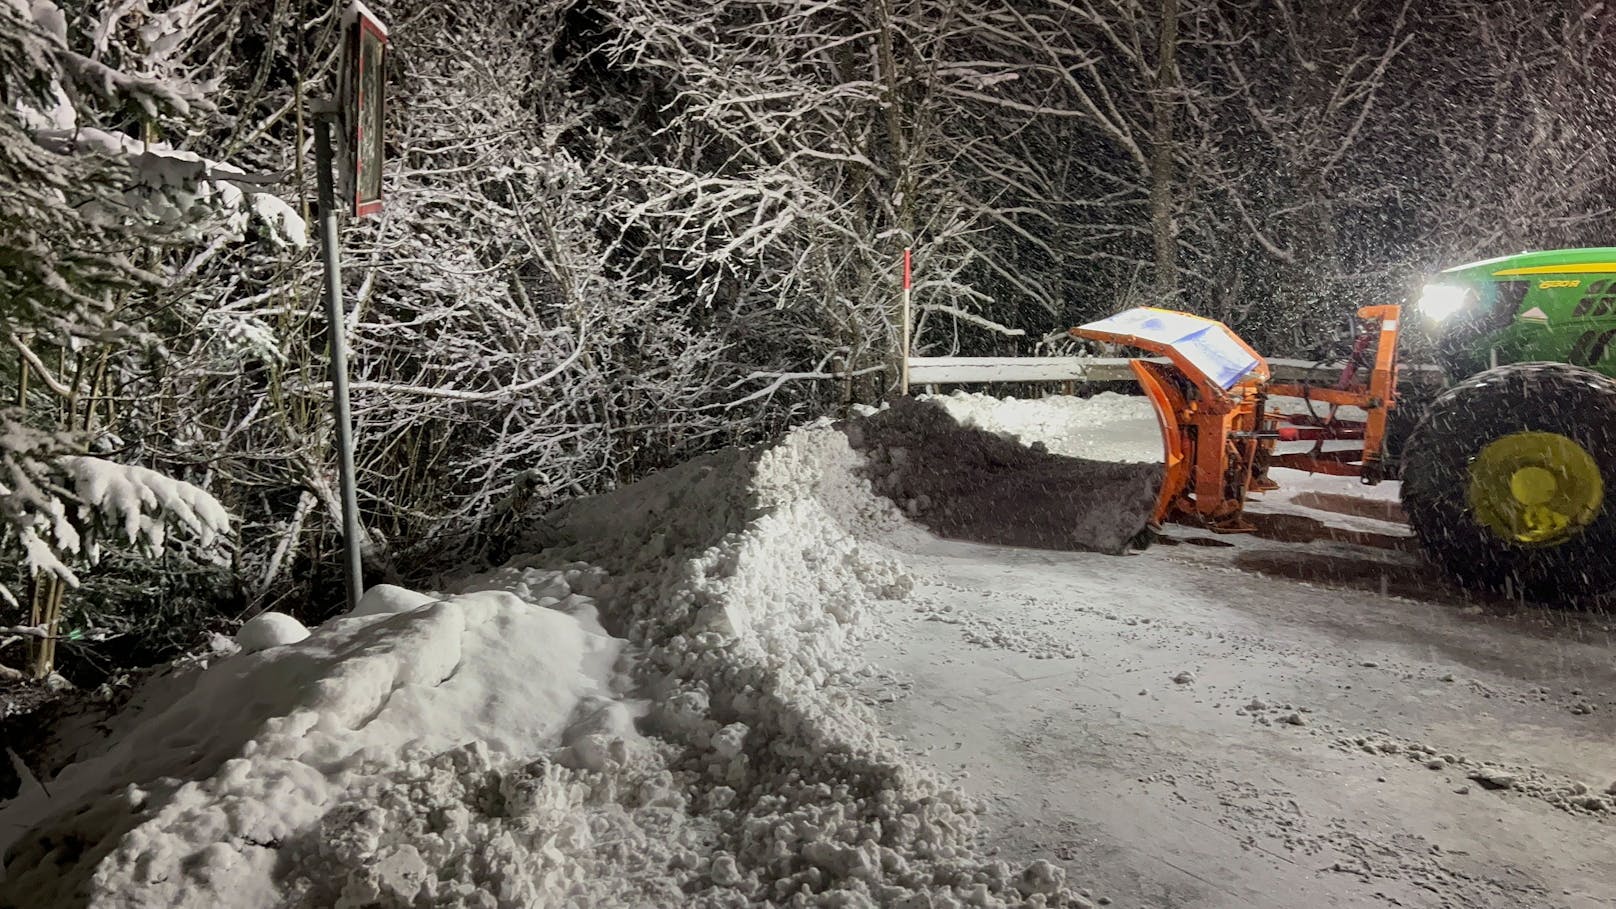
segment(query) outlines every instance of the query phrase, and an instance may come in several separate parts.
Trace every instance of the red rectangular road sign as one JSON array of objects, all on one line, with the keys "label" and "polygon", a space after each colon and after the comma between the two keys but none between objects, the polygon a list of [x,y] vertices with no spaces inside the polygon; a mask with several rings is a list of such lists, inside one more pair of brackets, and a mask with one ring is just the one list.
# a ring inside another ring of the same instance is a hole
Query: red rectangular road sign
[{"label": "red rectangular road sign", "polygon": [[345,44],[339,109],[342,120],[342,140],[345,147],[338,164],[343,173],[343,189],[352,201],[352,212],[356,217],[374,214],[382,209],[382,174],[384,159],[385,64],[388,39],[386,27],[363,3],[353,0],[344,12]]}]

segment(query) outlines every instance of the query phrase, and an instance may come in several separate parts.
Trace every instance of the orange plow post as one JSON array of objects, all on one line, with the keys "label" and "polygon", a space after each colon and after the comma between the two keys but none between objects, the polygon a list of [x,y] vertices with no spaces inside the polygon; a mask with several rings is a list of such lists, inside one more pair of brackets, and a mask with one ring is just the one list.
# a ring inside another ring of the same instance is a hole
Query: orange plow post
[{"label": "orange plow post", "polygon": [[[1268,361],[1220,322],[1186,313],[1143,306],[1070,330],[1077,337],[1139,349],[1154,356],[1131,361],[1133,372],[1158,415],[1163,437],[1165,480],[1156,500],[1154,524],[1178,519],[1221,532],[1249,532],[1255,529],[1244,517],[1247,492],[1278,488],[1266,475],[1272,464],[1332,475],[1355,475],[1372,484],[1383,477],[1382,453],[1388,413],[1394,405],[1399,306],[1374,306],[1358,310],[1365,329],[1333,387],[1275,383]],[[1301,414],[1269,407],[1274,398],[1300,401]]]}]

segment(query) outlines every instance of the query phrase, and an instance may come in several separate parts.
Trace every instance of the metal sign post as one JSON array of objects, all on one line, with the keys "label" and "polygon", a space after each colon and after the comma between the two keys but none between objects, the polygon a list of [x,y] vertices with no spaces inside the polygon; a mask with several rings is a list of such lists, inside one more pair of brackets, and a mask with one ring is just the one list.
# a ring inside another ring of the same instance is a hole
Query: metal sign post
[{"label": "metal sign post", "polygon": [[342,136],[343,154],[340,164],[344,193],[352,202],[351,213],[361,217],[381,210],[382,114],[386,29],[362,4],[354,0],[344,13],[345,47],[336,102],[316,103],[314,112],[320,236],[325,272],[325,298],[332,402],[339,467],[346,598],[349,610],[356,606],[364,588],[361,555],[362,531],[358,506],[353,433],[348,385],[345,308],[343,301],[334,166],[339,163],[333,149],[332,131]]},{"label": "metal sign post", "polygon": [[334,181],[332,174],[333,158],[331,136],[335,110],[316,110],[315,122],[320,234],[325,271],[327,328],[332,402],[339,462],[339,480],[343,515],[344,574],[348,608],[353,609],[364,591],[360,547],[360,531],[352,426],[348,391],[345,334],[345,307],[343,301]]}]

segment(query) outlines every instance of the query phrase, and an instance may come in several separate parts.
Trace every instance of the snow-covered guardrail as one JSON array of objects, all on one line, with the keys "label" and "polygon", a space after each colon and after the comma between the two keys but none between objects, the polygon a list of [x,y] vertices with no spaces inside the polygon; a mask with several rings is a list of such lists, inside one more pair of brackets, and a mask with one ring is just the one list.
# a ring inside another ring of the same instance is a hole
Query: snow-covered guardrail
[{"label": "snow-covered guardrail", "polygon": [[[908,362],[909,385],[980,384],[1006,382],[1124,382],[1134,380],[1128,358],[1113,357],[909,357]],[[1341,373],[1342,365],[1294,359],[1269,359],[1268,363],[1275,381],[1333,385]],[[1399,371],[1399,382],[1438,385],[1444,381],[1440,368],[1424,365],[1403,365]]]},{"label": "snow-covered guardrail", "polygon": [[1125,358],[1035,357],[910,357],[909,362],[909,379],[912,384],[976,384],[998,382],[1124,381],[1134,378]]}]

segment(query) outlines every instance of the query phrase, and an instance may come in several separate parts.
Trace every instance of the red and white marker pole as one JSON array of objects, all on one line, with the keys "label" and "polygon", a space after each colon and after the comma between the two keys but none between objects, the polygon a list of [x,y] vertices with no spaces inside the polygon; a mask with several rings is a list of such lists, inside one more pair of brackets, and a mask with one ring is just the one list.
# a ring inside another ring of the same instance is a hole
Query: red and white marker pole
[{"label": "red and white marker pole", "polygon": [[900,394],[907,396],[909,392],[909,360],[911,345],[911,302],[912,280],[912,250],[906,246],[903,257],[903,271],[901,333],[899,364]]}]

